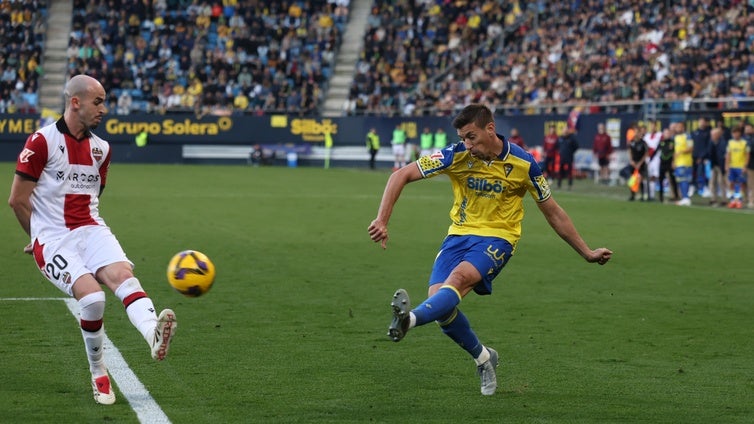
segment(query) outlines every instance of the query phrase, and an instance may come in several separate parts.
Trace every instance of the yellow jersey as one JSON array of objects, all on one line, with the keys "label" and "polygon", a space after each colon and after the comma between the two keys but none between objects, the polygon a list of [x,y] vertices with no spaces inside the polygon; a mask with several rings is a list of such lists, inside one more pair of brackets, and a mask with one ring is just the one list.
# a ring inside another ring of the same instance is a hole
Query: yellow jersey
[{"label": "yellow jersey", "polygon": [[730,157],[729,168],[737,168],[742,169],[746,167],[750,150],[745,139],[732,139],[728,141],[726,153]]},{"label": "yellow jersey", "polygon": [[537,163],[529,153],[498,135],[503,141],[503,152],[495,159],[488,162],[472,157],[462,142],[457,143],[430,155],[419,158],[416,162],[424,178],[429,178],[443,174],[448,176],[451,182],[454,200],[450,213],[451,224],[448,231],[448,235],[467,235],[499,237],[508,241],[514,248],[521,235],[521,223],[524,216],[523,199],[527,192],[539,203],[551,198],[551,191],[548,183]]},{"label": "yellow jersey", "polygon": [[[684,133],[675,135],[674,139],[675,165],[677,167],[693,167],[693,139]],[[689,149],[687,153],[683,151]]]}]

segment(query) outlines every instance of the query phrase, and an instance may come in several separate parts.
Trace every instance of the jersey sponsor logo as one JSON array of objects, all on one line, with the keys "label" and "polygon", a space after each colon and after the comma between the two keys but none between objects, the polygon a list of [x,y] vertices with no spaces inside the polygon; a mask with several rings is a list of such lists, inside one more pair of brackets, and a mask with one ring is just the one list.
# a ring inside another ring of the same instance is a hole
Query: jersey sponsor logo
[{"label": "jersey sponsor logo", "polygon": [[93,147],[92,150],[92,155],[95,160],[99,162],[102,158],[103,156],[103,152],[100,148],[96,147]]},{"label": "jersey sponsor logo", "polygon": [[24,148],[22,152],[20,153],[19,158],[19,162],[22,163],[28,163],[30,158],[35,152],[27,148]]},{"label": "jersey sponsor logo", "polygon": [[494,182],[489,182],[485,179],[470,177],[467,180],[467,187],[474,190],[478,191],[499,193],[503,192],[505,188],[499,180],[495,180]]},{"label": "jersey sponsor logo", "polygon": [[63,171],[56,172],[57,180],[65,179],[70,181],[79,182],[94,182],[98,181],[100,176],[97,174],[89,174],[76,172],[72,172],[66,177]]}]

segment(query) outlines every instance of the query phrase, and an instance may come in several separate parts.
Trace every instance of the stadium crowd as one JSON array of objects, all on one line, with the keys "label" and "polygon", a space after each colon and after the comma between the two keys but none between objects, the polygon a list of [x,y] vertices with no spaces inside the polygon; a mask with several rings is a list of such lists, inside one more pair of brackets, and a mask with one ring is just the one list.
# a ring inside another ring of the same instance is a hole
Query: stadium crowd
[{"label": "stadium crowd", "polygon": [[135,111],[195,111],[199,113],[227,114],[236,111],[262,114],[271,111],[285,111],[289,113],[312,113],[322,99],[331,70],[336,49],[340,43],[348,15],[348,7],[341,1],[230,0],[216,1],[182,0],[153,0],[151,8],[142,0],[74,0],[73,28],[68,53],[70,75],[86,73],[99,79],[110,94],[110,108],[120,114]]},{"label": "stadium crowd", "polygon": [[44,46],[44,39],[47,8],[47,2],[40,0],[22,0],[17,1],[0,1],[0,43],[3,47],[0,53],[0,113],[34,113],[38,107],[38,80],[41,74],[40,62]]},{"label": "stadium crowd", "polygon": [[[488,0],[374,0],[365,31],[363,51],[354,71],[354,79],[343,113],[377,115],[450,114],[468,102],[483,102],[509,113],[563,112],[574,105],[591,102],[593,110],[628,111],[646,99],[665,99],[665,108],[683,110],[702,99],[695,107],[712,108],[737,106],[718,100],[754,97],[754,6],[741,0],[634,0],[612,3],[599,0],[510,1]],[[75,0],[68,54],[68,76],[84,72],[101,80],[109,94],[109,105],[115,113],[181,111],[222,114],[237,112],[256,114],[279,112],[306,114],[315,112],[323,100],[349,15],[349,0]],[[0,112],[36,110],[47,0],[0,1],[0,39],[4,46],[0,68]]]},{"label": "stadium crowd", "polygon": [[688,0],[673,2],[662,0],[635,0],[611,3],[600,0],[513,1],[507,2],[476,0],[448,1],[417,0],[391,1],[376,0],[370,17],[363,53],[345,110],[349,114],[412,114],[417,113],[448,114],[470,102],[484,102],[512,113],[549,112],[556,105],[573,105],[588,102],[638,103],[647,98],[669,100],[667,108],[687,109],[691,99],[711,99],[705,107],[718,108],[718,98],[754,97],[754,6],[739,0]]}]

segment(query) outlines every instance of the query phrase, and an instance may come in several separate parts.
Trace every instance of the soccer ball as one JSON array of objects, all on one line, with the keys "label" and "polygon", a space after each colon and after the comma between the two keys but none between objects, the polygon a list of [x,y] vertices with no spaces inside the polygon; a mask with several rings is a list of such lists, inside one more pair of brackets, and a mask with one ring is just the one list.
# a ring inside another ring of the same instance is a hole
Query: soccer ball
[{"label": "soccer ball", "polygon": [[215,267],[211,260],[204,254],[198,251],[192,250],[185,250],[174,255],[169,262],[167,269],[167,278],[170,285],[179,292],[188,297],[197,297],[202,295],[209,291],[214,282],[215,276]]}]

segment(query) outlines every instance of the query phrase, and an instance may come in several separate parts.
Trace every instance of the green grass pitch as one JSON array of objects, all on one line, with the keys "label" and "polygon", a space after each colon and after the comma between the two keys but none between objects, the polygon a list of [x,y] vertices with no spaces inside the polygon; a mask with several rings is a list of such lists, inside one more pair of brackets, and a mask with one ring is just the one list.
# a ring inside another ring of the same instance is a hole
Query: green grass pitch
[{"label": "green grass pitch", "polygon": [[[166,362],[152,362],[147,346],[129,322],[118,300],[109,292],[105,320],[108,336],[172,423],[354,423],[367,422],[450,423],[748,423],[754,421],[754,318],[753,213],[745,211],[626,202],[627,188],[599,188],[590,181],[578,181],[573,191],[555,191],[555,198],[566,209],[589,244],[614,249],[614,260],[604,267],[586,263],[549,228],[531,199],[527,199],[523,238],[514,257],[496,281],[493,296],[470,295],[460,304],[483,342],[497,349],[501,357],[498,392],[492,397],[481,396],[473,361],[432,324],[412,330],[403,342],[394,343],[386,337],[392,292],[405,287],[415,304],[424,299],[429,268],[447,228],[452,192],[443,178],[408,185],[395,209],[387,251],[370,241],[366,229],[375,214],[388,174],[358,169],[256,168],[242,166],[113,165],[100,209],[136,267],[135,272],[157,306],[174,308],[180,325]],[[0,301],[0,421],[6,423],[136,423],[138,418],[121,394],[113,407],[96,406],[91,397],[88,369],[77,324],[62,301]],[[0,214],[2,227],[0,299],[61,297],[20,250],[28,242],[7,205]],[[201,298],[184,298],[167,284],[164,271],[171,255],[186,248],[206,252],[218,268],[214,289]],[[14,164],[3,163],[7,200]]]}]

